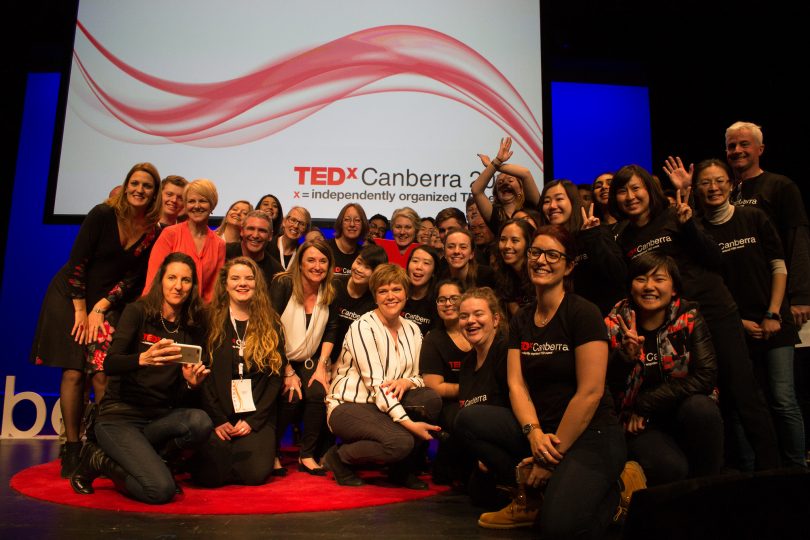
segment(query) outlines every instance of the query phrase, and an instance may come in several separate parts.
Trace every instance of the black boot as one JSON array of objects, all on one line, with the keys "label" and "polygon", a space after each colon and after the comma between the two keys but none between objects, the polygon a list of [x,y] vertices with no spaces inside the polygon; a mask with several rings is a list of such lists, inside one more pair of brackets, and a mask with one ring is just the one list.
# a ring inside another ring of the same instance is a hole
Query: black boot
[{"label": "black boot", "polygon": [[70,478],[76,470],[79,465],[81,449],[84,443],[80,442],[66,442],[64,446],[64,453],[61,459],[61,471],[60,473],[62,478]]},{"label": "black boot", "polygon": [[128,474],[99,447],[89,442],[82,448],[79,466],[70,479],[71,488],[78,494],[91,494],[95,492],[92,486],[93,481],[102,474],[111,479],[119,490],[125,491],[125,480]]},{"label": "black boot", "polygon": [[364,484],[362,480],[354,474],[354,473],[340,458],[337,452],[337,446],[332,446],[323,457],[322,464],[325,469],[332,472],[337,483],[342,486],[356,487]]}]

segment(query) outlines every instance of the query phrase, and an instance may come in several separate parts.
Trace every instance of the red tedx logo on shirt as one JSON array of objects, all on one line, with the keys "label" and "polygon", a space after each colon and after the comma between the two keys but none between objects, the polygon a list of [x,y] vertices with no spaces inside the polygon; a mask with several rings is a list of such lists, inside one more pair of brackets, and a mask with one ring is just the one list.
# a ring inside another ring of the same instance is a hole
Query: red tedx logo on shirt
[{"label": "red tedx logo on shirt", "polygon": [[295,166],[294,171],[298,173],[298,184],[303,185],[307,184],[314,185],[341,185],[346,179],[357,179],[357,167],[348,167],[344,168],[338,167],[313,167]]},{"label": "red tedx logo on shirt", "polygon": [[521,350],[524,351],[528,351],[531,349],[532,345],[530,342],[521,342]]}]

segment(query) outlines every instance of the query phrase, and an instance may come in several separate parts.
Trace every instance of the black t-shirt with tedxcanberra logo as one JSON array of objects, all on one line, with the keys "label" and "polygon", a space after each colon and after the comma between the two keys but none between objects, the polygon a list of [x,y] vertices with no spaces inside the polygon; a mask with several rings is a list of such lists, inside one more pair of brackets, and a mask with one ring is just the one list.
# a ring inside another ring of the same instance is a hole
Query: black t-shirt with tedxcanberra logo
[{"label": "black t-shirt with tedxcanberra logo", "polygon": [[[607,331],[603,319],[597,306],[575,294],[566,294],[556,313],[545,327],[538,327],[534,321],[534,305],[520,309],[510,323],[509,349],[520,349],[521,370],[543,430],[549,432],[555,432],[570,401],[576,393],[577,385],[575,350],[578,346],[594,341],[608,341]],[[598,427],[617,424],[618,420],[613,410],[609,393],[607,388],[588,427]]]}]

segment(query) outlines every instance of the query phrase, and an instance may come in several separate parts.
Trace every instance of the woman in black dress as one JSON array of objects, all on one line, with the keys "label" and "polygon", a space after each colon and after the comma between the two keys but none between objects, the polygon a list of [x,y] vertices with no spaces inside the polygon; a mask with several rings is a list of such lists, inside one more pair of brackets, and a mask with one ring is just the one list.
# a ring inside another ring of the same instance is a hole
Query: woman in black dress
[{"label": "woman in black dress", "polygon": [[230,483],[249,485],[259,485],[265,482],[272,471],[275,457],[277,400],[281,387],[280,369],[284,360],[282,335],[279,317],[271,307],[266,284],[257,264],[248,257],[238,257],[227,262],[221,270],[215,288],[215,295],[208,309],[208,323],[207,352],[211,361],[211,374],[203,388],[203,406],[213,422],[214,433],[200,451],[193,475],[195,481],[206,486],[218,486]]},{"label": "woman in black dress", "polygon": [[111,479],[119,490],[139,501],[151,504],[165,504],[175,496],[177,489],[172,472],[168,464],[206,441],[212,430],[211,420],[204,411],[190,406],[195,400],[194,391],[211,371],[202,363],[179,363],[182,357],[180,344],[201,345],[204,332],[202,328],[203,315],[196,270],[193,260],[186,254],[177,252],[168,255],[160,266],[148,294],[125,308],[103,366],[109,377],[108,389],[100,405],[94,431],[98,446],[89,439],[82,450],[80,464],[71,478],[71,486],[78,494],[93,494],[93,480],[102,474]]},{"label": "woman in black dress", "polygon": [[96,403],[101,402],[106,382],[102,367],[107,349],[122,309],[141,290],[151,249],[158,232],[157,224],[160,212],[159,173],[151,163],[138,163],[130,169],[120,190],[105,202],[94,207],[85,218],[74,243],[69,260],[51,281],[44,298],[30,357],[32,363],[61,368],[60,403],[67,444],[62,462],[62,477],[69,477],[76,468],[81,447],[80,430],[85,382],[88,374],[93,384]]}]

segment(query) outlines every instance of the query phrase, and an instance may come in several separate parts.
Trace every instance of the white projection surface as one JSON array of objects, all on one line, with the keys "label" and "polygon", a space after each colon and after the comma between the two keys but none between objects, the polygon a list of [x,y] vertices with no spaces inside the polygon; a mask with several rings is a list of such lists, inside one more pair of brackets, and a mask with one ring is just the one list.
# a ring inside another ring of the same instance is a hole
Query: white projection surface
[{"label": "white projection surface", "polygon": [[233,200],[246,199],[255,204],[264,193],[276,194],[285,210],[296,204],[308,208],[315,219],[333,219],[346,202],[360,202],[370,216],[409,205],[427,217],[450,205],[463,208],[470,184],[482,167],[478,152],[494,157],[500,138],[508,134],[514,139],[512,162],[527,166],[540,185],[544,174],[539,2],[535,0],[342,0],[314,0],[301,2],[182,0],[82,0],[79,7],[53,213],[57,215],[83,215],[121,181],[133,163],[152,161],[163,176],[176,173],[188,179],[209,178],[218,186],[220,203],[213,214],[221,216]]}]

